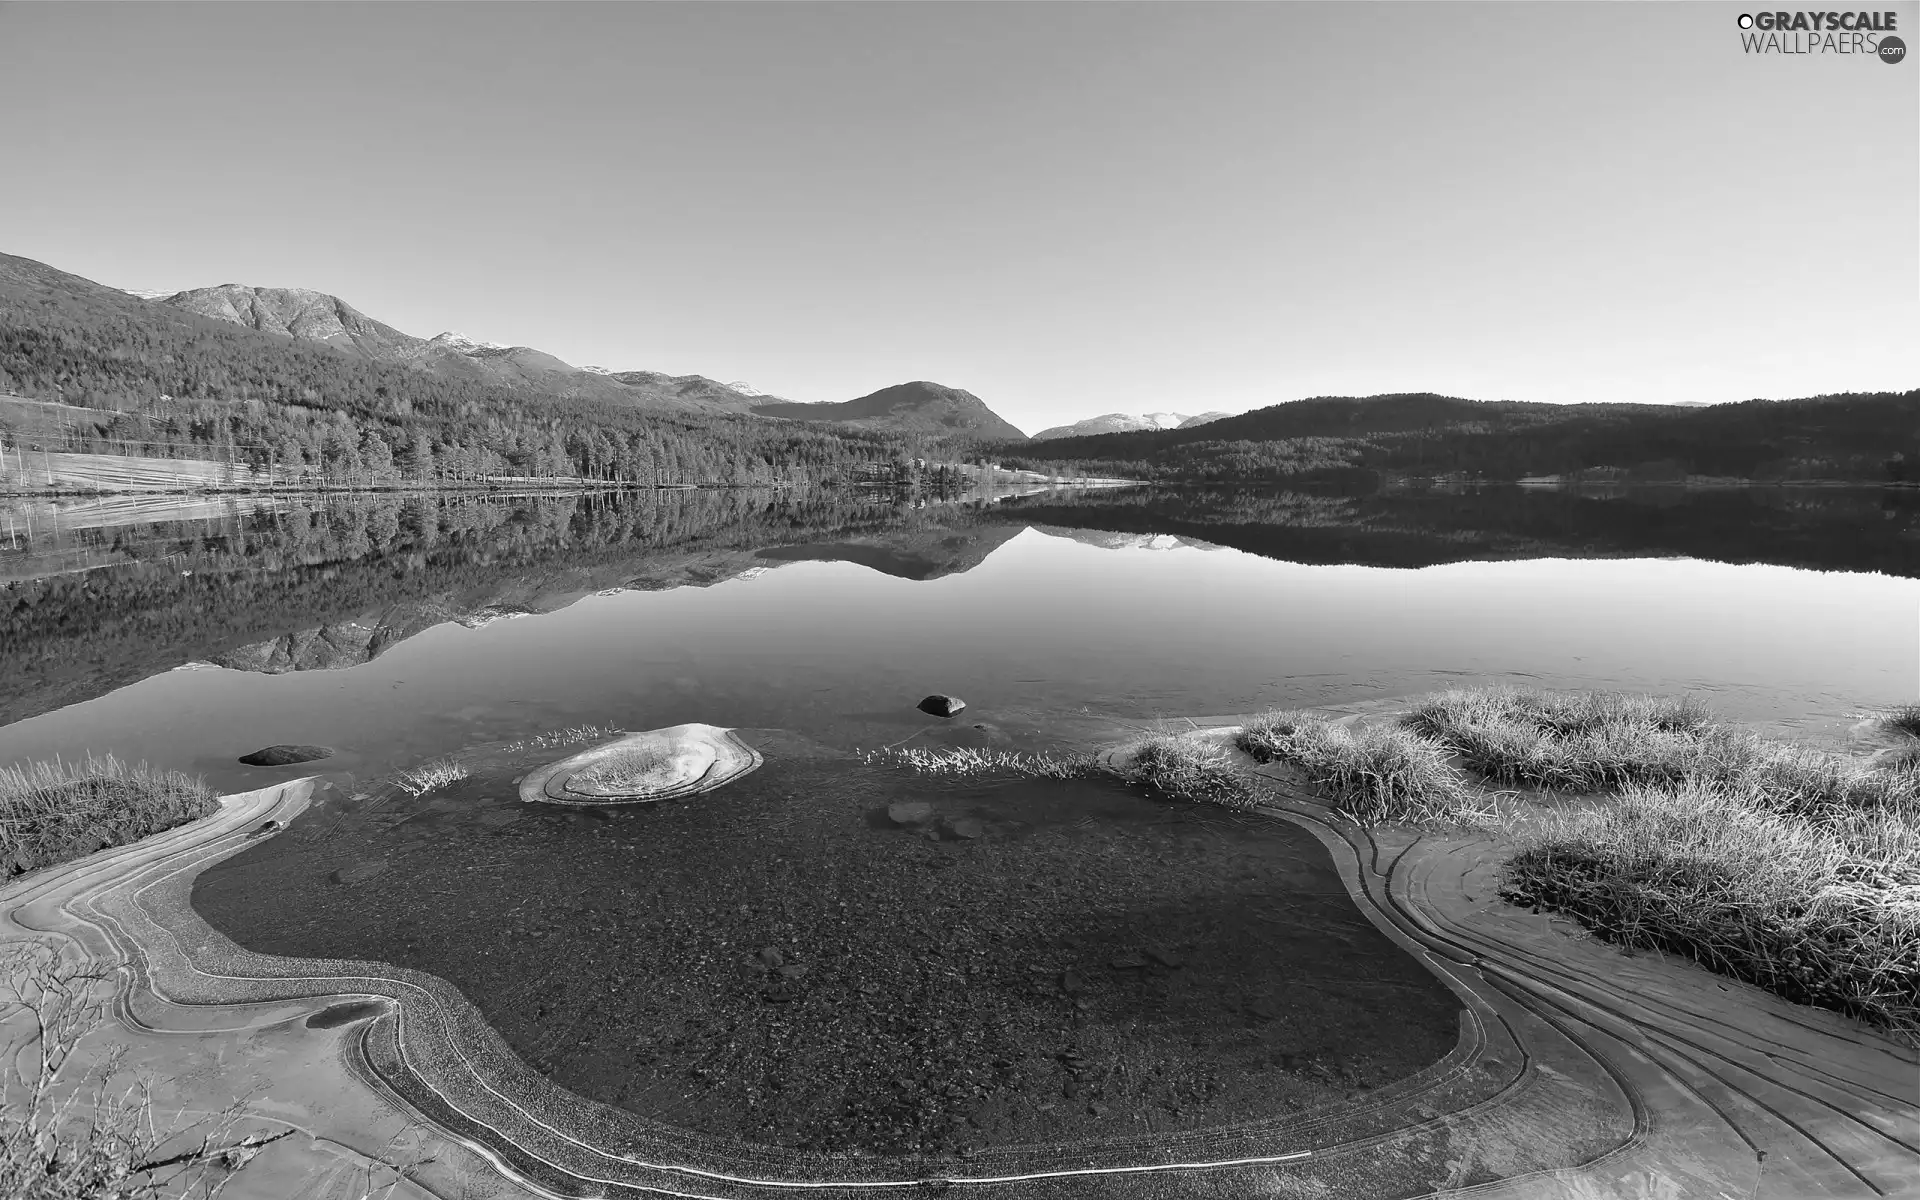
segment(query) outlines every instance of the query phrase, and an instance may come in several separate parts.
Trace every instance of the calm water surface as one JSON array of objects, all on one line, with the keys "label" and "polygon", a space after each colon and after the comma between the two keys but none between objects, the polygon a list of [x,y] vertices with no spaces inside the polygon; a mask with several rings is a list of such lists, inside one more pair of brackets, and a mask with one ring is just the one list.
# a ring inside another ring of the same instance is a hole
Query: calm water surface
[{"label": "calm water surface", "polygon": [[[1031,524],[1020,505],[839,509],[782,527],[764,517],[783,500],[689,516],[684,499],[620,499],[614,533],[580,501],[489,505],[477,542],[444,513],[426,548],[407,531],[436,517],[320,508],[319,515],[271,513],[111,530],[122,563],[76,572],[69,544],[54,576],[15,582],[6,686],[36,705],[78,699],[0,727],[0,762],[102,751],[201,772],[222,786],[256,785],[279,776],[238,766],[234,757],[271,742],[322,742],[343,752],[331,766],[374,775],[481,742],[584,723],[639,729],[688,721],[791,729],[846,749],[894,742],[924,723],[912,704],[932,690],[963,696],[970,717],[1033,739],[1051,714],[1089,713],[1140,720],[1398,696],[1480,680],[1704,694],[1722,713],[1832,734],[1864,707],[1914,700],[1920,660],[1920,581],[1899,575],[1665,556],[1576,557],[1563,553],[1529,557],[1484,528],[1388,529],[1315,501],[1291,504],[1304,552],[1348,549],[1355,563],[1287,561],[1202,541],[1192,500],[1156,534],[1152,505],[1108,500],[1045,508]],[[1902,511],[1859,556],[1878,562],[1914,546],[1911,513]],[[1249,524],[1216,503],[1221,540],[1289,533],[1285,524]],[[1416,568],[1367,565],[1366,556],[1404,558],[1411,538],[1420,557],[1501,555],[1502,561],[1439,561]],[[139,677],[117,687],[85,676],[102,662]],[[558,528],[559,552],[525,551],[532,533]],[[457,551],[462,576],[441,581],[436,560]],[[230,617],[218,605],[241,586],[256,589]],[[432,579],[427,596],[392,591],[415,577]],[[17,555],[11,573],[30,576],[34,556]],[[619,528],[668,529],[639,539]],[[314,528],[337,536],[314,550]]]}]

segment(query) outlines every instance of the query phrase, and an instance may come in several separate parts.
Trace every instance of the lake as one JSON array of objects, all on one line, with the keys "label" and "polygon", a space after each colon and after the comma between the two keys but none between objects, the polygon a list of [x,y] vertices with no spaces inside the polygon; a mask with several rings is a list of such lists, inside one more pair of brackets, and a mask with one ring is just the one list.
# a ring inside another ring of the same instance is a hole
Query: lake
[{"label": "lake", "polygon": [[[896,1155],[1207,1128],[1338,1105],[1436,1068],[1457,1041],[1457,999],[1359,914],[1321,844],[1291,824],[1161,800],[1112,779],[926,778],[859,753],[909,743],[1038,750],[1195,716],[1392,698],[1482,682],[1698,694],[1725,716],[1832,743],[1869,708],[1914,700],[1920,661],[1920,507],[1911,493],[1817,489],[1590,492],[1502,488],[1365,493],[1148,489],[951,498],[714,492],[516,498],[351,496],[43,502],[5,510],[0,547],[0,763],[103,753],[189,770],[236,790],[323,769],[338,786],[288,828],[203,873],[193,903],[216,929],[264,954],[396,963],[450,980],[535,1070],[625,1119],[780,1147]],[[690,721],[748,730],[767,757],[760,771],[687,802],[567,811],[517,801],[527,749]],[[466,778],[415,795],[380,782],[443,755],[473,765]],[[249,769],[239,755],[283,741],[336,748],[313,768]],[[952,722],[915,711],[932,691],[968,702]],[[937,818],[890,817],[905,800],[931,803]]]},{"label": "lake", "polygon": [[1726,715],[1831,735],[1864,707],[1914,700],[1920,637],[1920,506],[1912,493],[1748,490],[1587,494],[1506,490],[1368,495],[1211,491],[1041,495],[912,507],[881,497],[684,493],[508,500],[455,497],[293,499],[89,504],[14,506],[0,524],[0,762],[103,751],[203,773],[220,787],[255,786],[276,776],[237,765],[236,756],[272,742],[326,743],[343,752],[328,765],[374,776],[479,742],[586,723],[636,729],[687,722],[792,729],[848,749],[894,742],[918,727],[917,699],[936,690],[965,698],[970,717],[1043,742],[1046,720],[1070,712],[1142,721],[1397,696],[1478,681],[1699,693]]}]

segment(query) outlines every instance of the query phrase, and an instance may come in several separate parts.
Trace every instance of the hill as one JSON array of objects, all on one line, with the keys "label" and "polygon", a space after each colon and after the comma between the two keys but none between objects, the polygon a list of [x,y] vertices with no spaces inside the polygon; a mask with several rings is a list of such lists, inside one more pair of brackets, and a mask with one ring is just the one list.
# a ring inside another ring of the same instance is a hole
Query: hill
[{"label": "hill", "polygon": [[1920,390],[1694,406],[1485,402],[1425,393],[1313,398],[1263,408],[1196,427],[1075,437],[1004,446],[1007,465],[1063,473],[1075,470],[1166,480],[1265,481],[1395,475],[1516,480],[1533,477],[1678,480],[1693,476],[1761,480],[1817,479],[1871,481],[1920,477]]},{"label": "hill", "polygon": [[1026,442],[1026,435],[994,412],[973,393],[925,381],[917,381],[886,388],[847,402],[809,403],[784,402],[755,404],[751,410],[755,415],[886,432]]},{"label": "hill", "polygon": [[[634,483],[832,483],[882,473],[905,456],[901,442],[858,429],[765,421],[686,400],[684,378],[618,382],[580,371],[594,386],[548,390],[505,385],[508,368],[487,368],[489,360],[510,361],[522,377],[534,373],[538,359],[440,338],[440,352],[469,360],[475,369],[439,369],[403,358],[417,342],[322,293],[212,289],[190,305],[148,301],[32,260],[0,254],[0,391],[98,413],[98,420],[34,417],[35,431],[10,438],[39,450],[205,459],[293,473],[297,481],[363,486],[397,478],[445,484],[496,476],[585,478]],[[645,404],[646,395],[670,395],[672,404]]]}]

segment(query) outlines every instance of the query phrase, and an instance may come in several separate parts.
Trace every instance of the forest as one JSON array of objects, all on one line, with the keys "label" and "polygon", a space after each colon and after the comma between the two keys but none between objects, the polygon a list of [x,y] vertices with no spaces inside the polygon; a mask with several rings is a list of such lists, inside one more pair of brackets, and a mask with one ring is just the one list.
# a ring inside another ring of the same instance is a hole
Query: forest
[{"label": "forest", "polygon": [[1762,481],[1920,482],[1920,390],[1688,407],[1635,404],[1556,405],[1474,401],[1428,394],[1312,399],[1277,405],[1188,429],[1108,434],[1000,447],[1006,466],[1051,472],[1081,471],[1158,481],[1241,482],[1377,482],[1402,477],[1505,481],[1551,476],[1584,481],[1673,482],[1700,477]]},{"label": "forest", "polygon": [[299,342],[152,304],[25,259],[0,255],[0,392],[89,410],[99,416],[10,434],[15,446],[232,461],[297,481],[355,487],[402,481],[446,485],[493,477],[585,479],[636,485],[679,484],[756,486],[896,480],[914,473],[909,443],[882,434],[732,415],[651,409],[625,403],[492,387],[360,359],[321,343]]}]

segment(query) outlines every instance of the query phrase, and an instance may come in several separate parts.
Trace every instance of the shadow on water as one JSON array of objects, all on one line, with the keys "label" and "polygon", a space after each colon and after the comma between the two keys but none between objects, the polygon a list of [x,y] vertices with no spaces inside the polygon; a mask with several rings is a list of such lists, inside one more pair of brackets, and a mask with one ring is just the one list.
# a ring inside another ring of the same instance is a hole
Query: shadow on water
[{"label": "shadow on water", "polygon": [[1443,1057],[1458,1039],[1458,1003],[1449,991],[1361,917],[1318,841],[1286,822],[1157,801],[1110,780],[933,780],[847,760],[777,761],[722,791],[671,804],[562,812],[519,805],[509,776],[473,777],[431,797],[325,805],[199,879],[193,903],[211,923],[249,948],[271,954],[389,961],[450,979],[528,1062],[571,1091],[685,1128],[767,1144],[899,1154],[1214,1126],[1327,1106],[1413,1073]]}]

